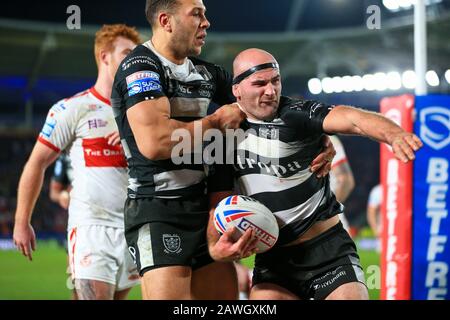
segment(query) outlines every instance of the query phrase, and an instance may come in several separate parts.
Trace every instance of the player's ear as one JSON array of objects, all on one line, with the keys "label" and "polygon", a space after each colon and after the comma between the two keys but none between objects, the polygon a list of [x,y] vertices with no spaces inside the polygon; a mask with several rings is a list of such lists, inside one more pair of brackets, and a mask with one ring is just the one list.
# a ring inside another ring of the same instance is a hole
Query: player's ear
[{"label": "player's ear", "polygon": [[105,50],[100,50],[99,54],[99,58],[100,62],[106,65],[109,65],[108,52]]},{"label": "player's ear", "polygon": [[158,20],[160,25],[164,30],[168,32],[172,32],[171,21],[171,16],[168,14],[164,12],[161,12],[158,17]]},{"label": "player's ear", "polygon": [[241,96],[240,86],[237,84],[236,84],[232,86],[232,91],[234,96],[239,100],[240,100]]}]

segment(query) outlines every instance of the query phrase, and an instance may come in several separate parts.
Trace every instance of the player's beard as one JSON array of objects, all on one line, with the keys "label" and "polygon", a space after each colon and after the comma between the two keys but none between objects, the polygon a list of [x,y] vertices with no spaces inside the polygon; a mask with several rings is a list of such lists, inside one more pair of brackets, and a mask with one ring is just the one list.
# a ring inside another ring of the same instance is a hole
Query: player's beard
[{"label": "player's beard", "polygon": [[172,40],[174,52],[176,52],[178,58],[184,58],[188,56],[198,56],[201,52],[201,46],[195,46],[196,36],[191,34],[188,34],[184,32],[179,33],[174,35]]}]

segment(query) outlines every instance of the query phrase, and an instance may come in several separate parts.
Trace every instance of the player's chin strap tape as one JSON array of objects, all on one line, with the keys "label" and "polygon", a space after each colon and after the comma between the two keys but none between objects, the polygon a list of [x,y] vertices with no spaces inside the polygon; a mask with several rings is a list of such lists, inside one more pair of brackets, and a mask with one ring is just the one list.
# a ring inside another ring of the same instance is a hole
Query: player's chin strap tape
[{"label": "player's chin strap tape", "polygon": [[266,63],[258,65],[257,65],[247,70],[234,78],[232,84],[237,84],[239,83],[246,78],[256,72],[265,69],[272,68],[279,69],[279,67],[278,63]]}]

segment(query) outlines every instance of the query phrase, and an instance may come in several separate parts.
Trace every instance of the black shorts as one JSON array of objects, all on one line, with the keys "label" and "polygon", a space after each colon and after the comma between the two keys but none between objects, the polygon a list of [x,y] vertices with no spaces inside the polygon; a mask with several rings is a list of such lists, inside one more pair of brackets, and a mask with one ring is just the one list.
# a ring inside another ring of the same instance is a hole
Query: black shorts
[{"label": "black shorts", "polygon": [[261,283],[273,283],[287,289],[302,299],[315,299],[320,300],[324,299],[339,286],[351,282],[360,282],[364,284],[364,274],[360,263],[355,244],[341,224],[339,223],[322,234],[301,244],[285,247],[276,247],[264,253],[256,255],[253,279],[253,285]]},{"label": "black shorts", "polygon": [[127,199],[125,206],[125,235],[129,250],[141,275],[149,270],[160,267],[177,265],[188,266],[196,269],[214,261],[209,254],[206,239],[206,232],[209,215],[206,196],[192,199],[167,199],[155,198]]}]

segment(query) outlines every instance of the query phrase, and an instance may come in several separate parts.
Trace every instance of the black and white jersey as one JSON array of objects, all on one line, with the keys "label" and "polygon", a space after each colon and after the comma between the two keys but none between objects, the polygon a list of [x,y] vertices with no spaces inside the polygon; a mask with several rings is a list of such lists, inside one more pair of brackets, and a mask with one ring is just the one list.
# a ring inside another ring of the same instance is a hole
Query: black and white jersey
[{"label": "black and white jersey", "polygon": [[[113,87],[111,100],[123,145],[129,168],[129,179],[128,194],[130,198],[148,197],[150,196],[172,198],[195,195],[206,194],[206,185],[205,180],[206,176],[203,164],[174,164],[171,159],[157,161],[153,161],[143,156],[139,151],[127,118],[126,111],[137,103],[165,96],[170,100],[170,117],[174,119],[187,122],[202,118],[207,115],[207,110],[211,101],[221,105],[233,102],[234,98],[231,91],[232,76],[219,66],[194,58],[189,58],[181,65],[174,64],[157,53],[150,41],[141,45],[137,46],[123,61],[116,74]],[[202,158],[197,156],[191,155],[197,159]]]},{"label": "black and white jersey", "polygon": [[65,153],[61,153],[61,154],[56,161],[51,179],[65,186],[71,186],[71,184],[73,180],[73,168],[72,168],[69,156]]},{"label": "black and white jersey", "polygon": [[271,122],[256,121],[248,119],[243,123],[247,133],[246,137],[237,146],[236,158],[234,166],[240,191],[244,194],[250,196],[266,205],[276,216],[280,226],[280,235],[278,243],[283,244],[290,242],[306,231],[316,220],[324,220],[343,211],[343,207],[335,198],[330,189],[329,177],[319,178],[309,170],[309,165],[322,149],[322,144],[321,140],[324,133],[322,125],[324,119],[332,107],[317,102],[293,99],[282,96],[277,117]]}]

